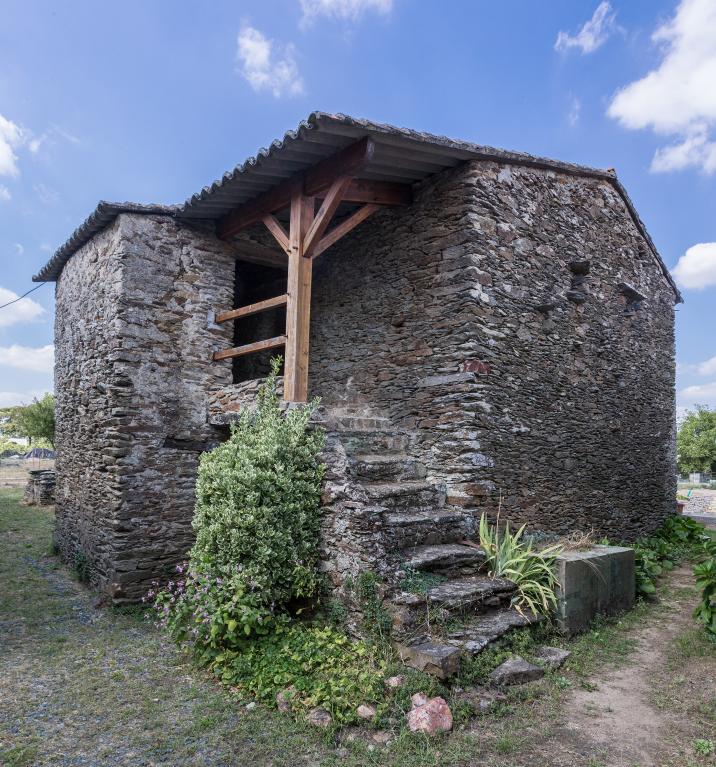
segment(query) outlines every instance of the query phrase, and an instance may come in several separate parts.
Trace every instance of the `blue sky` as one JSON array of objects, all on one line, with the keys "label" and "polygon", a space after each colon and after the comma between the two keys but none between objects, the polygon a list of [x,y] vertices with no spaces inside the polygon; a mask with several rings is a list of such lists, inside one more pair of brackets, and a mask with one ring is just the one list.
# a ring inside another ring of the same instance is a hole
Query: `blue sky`
[{"label": "blue sky", "polygon": [[[669,268],[674,269],[686,301],[677,311],[678,400],[682,408],[699,401],[716,407],[716,341],[712,306],[716,298],[716,0],[580,0],[520,1],[318,0],[208,1],[131,0],[115,4],[80,1],[4,0],[0,33],[0,304],[32,288],[31,277],[100,200],[179,203],[316,110],[340,112],[481,143],[602,167],[615,167]],[[53,285],[45,285],[21,302],[0,311],[0,406],[17,403],[52,387]]]}]

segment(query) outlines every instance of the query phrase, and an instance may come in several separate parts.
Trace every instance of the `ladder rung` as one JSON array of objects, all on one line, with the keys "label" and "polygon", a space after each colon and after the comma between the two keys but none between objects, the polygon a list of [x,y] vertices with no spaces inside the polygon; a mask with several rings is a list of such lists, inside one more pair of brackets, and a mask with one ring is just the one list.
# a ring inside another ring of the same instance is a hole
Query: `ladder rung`
[{"label": "ladder rung", "polygon": [[225,350],[213,352],[213,360],[216,361],[241,356],[252,353],[285,345],[286,341],[286,336],[283,335]]},{"label": "ladder rung", "polygon": [[289,295],[285,294],[258,302],[239,308],[218,313],[215,318],[216,323],[222,323],[231,320],[247,316],[274,308],[279,306],[286,305]]}]

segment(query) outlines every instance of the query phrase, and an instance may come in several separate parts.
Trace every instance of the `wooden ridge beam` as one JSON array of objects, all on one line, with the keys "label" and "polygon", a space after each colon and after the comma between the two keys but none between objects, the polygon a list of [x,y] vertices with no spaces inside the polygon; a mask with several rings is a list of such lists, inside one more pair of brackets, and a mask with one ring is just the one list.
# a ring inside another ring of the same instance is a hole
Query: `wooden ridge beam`
[{"label": "wooden ridge beam", "polygon": [[276,337],[232,348],[214,352],[212,359],[216,361],[237,357],[252,353],[274,348],[285,345],[287,340],[286,335],[281,335]]},{"label": "wooden ridge beam", "polygon": [[[375,147],[372,139],[366,137],[335,154],[319,162],[298,176],[302,178],[303,193],[310,197],[329,187],[338,176],[347,175],[353,176],[369,163],[373,156]],[[224,240],[247,227],[262,220],[266,213],[273,213],[289,205],[296,186],[296,177],[292,177],[272,188],[227,215],[218,222],[217,235]]]},{"label": "wooden ridge beam", "polygon": [[221,323],[241,318],[272,309],[277,307],[286,305],[288,297],[286,293],[279,296],[274,297],[251,304],[235,309],[222,312],[216,314],[215,319],[215,323]]},{"label": "wooden ridge beam", "polygon": [[[372,203],[389,206],[409,205],[412,201],[412,188],[409,184],[361,179],[354,179],[343,195],[343,201],[351,203]],[[318,193],[317,197],[322,198],[326,193]]]},{"label": "wooden ridge beam", "polygon": [[312,259],[318,256],[329,247],[383,206],[370,203],[358,209],[352,214],[328,232],[315,246],[312,253],[310,255]]}]

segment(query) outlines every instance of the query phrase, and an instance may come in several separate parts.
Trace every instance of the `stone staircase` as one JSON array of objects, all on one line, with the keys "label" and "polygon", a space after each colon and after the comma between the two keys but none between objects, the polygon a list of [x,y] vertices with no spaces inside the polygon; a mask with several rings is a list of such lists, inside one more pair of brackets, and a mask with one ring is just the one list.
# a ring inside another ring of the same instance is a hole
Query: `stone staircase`
[{"label": "stone staircase", "polygon": [[384,604],[392,617],[397,648],[407,664],[442,677],[456,672],[461,655],[477,653],[510,630],[531,624],[536,618],[522,614],[509,605],[516,586],[508,580],[489,577],[485,571],[485,554],[481,548],[468,540],[474,536],[474,519],[462,509],[446,505],[444,487],[427,476],[426,467],[411,456],[411,436],[394,428],[388,419],[366,411],[331,409],[317,419],[328,434],[329,451],[339,443],[343,470],[352,487],[352,497],[362,500],[379,532],[379,544],[374,569],[389,585]]},{"label": "stone staircase", "polygon": [[[368,570],[375,572],[386,585],[382,603],[393,618],[393,634],[398,651],[409,665],[444,678],[456,672],[462,655],[477,653],[510,630],[531,624],[536,618],[522,614],[509,605],[515,588],[511,582],[486,575],[484,552],[471,541],[475,533],[474,517],[462,508],[446,504],[446,491],[437,478],[429,477],[425,466],[413,457],[413,435],[396,428],[389,419],[364,406],[349,403],[343,406],[320,407],[312,420],[326,431],[325,461],[327,466],[322,529],[325,573],[340,594],[348,580]],[[237,418],[243,408],[251,405],[260,381],[250,381],[214,392],[209,409],[209,423],[226,424]]]}]

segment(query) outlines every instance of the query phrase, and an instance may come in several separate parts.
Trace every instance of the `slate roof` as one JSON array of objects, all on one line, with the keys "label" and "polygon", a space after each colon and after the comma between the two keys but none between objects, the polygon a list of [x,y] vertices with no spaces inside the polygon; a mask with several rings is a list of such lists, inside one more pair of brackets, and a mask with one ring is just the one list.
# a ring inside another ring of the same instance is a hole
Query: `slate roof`
[{"label": "slate roof", "polygon": [[625,190],[614,172],[451,139],[338,114],[313,112],[307,119],[273,143],[179,205],[173,206],[100,202],[96,209],[58,250],[33,279],[38,282],[56,280],[72,254],[121,213],[157,214],[170,215],[183,219],[218,220],[233,209],[286,179],[366,136],[370,136],[376,145],[371,163],[359,174],[359,178],[412,184],[468,160],[479,159],[552,170],[565,174],[603,179],[611,183],[624,201],[637,227],[647,242],[680,302],[682,297]]}]

